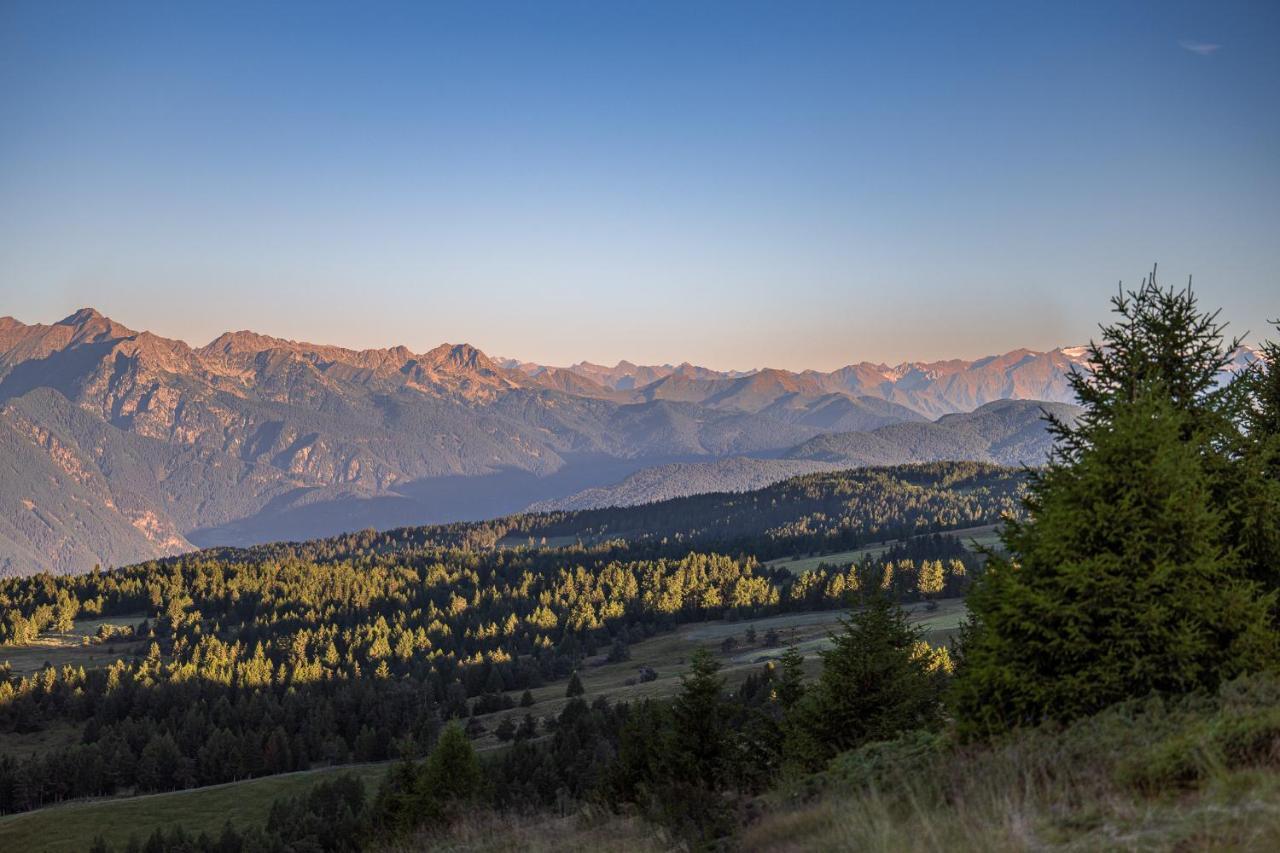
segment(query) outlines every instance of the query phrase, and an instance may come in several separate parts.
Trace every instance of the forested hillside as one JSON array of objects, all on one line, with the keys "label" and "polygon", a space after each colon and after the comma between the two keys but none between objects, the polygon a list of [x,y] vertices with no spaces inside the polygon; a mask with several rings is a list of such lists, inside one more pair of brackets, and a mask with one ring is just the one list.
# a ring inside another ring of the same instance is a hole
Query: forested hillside
[{"label": "forested hillside", "polygon": [[[73,577],[42,575],[0,582],[5,649],[13,653],[91,619],[100,628],[82,647],[126,650],[108,663],[10,667],[0,682],[0,809],[14,813],[90,796],[175,790],[361,761],[392,761],[369,792],[357,775],[330,775],[272,806],[266,819],[208,834],[152,822],[148,851],[355,850],[450,847],[479,820],[501,835],[514,814],[541,821],[588,807],[602,825],[633,820],[688,848],[910,846],[899,826],[918,827],[928,849],[1075,842],[1094,847],[1127,832],[1187,843],[1280,837],[1280,823],[1264,815],[1262,835],[1237,832],[1251,798],[1277,789],[1276,661],[1280,659],[1280,347],[1266,345],[1267,361],[1224,384],[1220,377],[1235,348],[1189,291],[1160,290],[1152,281],[1114,301],[1120,319],[1090,351],[1091,371],[1072,378],[1084,413],[1050,420],[1056,446],[1044,470],[1027,472],[964,461],[810,474],[747,493],[701,495],[635,507],[550,513],[197,553]],[[593,668],[620,665],[675,632],[696,629],[677,684],[643,693],[660,676],[644,663],[624,683],[631,701],[586,692]],[[927,638],[921,618],[963,595],[969,618]],[[967,548],[951,531],[999,523],[1000,549]],[[850,609],[825,638],[796,634],[796,625],[846,605]],[[1190,833],[1164,801],[1172,793],[1201,829]],[[1023,823],[1012,837],[998,815],[1013,802]]]},{"label": "forested hillside", "polygon": [[1023,479],[1019,472],[966,462],[816,475],[783,483],[757,493],[702,496],[637,508],[510,517],[499,521],[355,534],[325,541],[209,551],[82,576],[37,576],[0,582],[0,640],[14,647],[84,619],[129,616],[128,626],[86,641],[131,648],[133,653],[104,668],[56,666],[0,680],[0,729],[16,736],[70,724],[80,732],[73,743],[19,762],[0,753],[0,809],[8,811],[126,788],[153,791],[216,783],[324,764],[394,758],[410,742],[428,746],[446,721],[511,706],[508,694],[569,677],[587,656],[624,653],[627,645],[689,621],[845,606],[850,591],[890,589],[901,601],[959,594],[982,567],[972,552],[928,538],[860,560],[798,574],[760,561],[779,555],[841,550],[874,541],[994,522],[1015,507]]},{"label": "forested hillside", "polygon": [[302,543],[277,543],[245,549],[212,549],[207,553],[230,559],[296,557],[327,560],[357,555],[403,553],[416,547],[439,546],[479,550],[501,547],[619,548],[628,553],[677,553],[693,545],[735,553],[743,550],[761,559],[807,551],[842,550],[868,542],[925,532],[987,524],[1017,510],[1025,472],[993,465],[958,462],[827,472],[797,477],[752,492],[696,495],[638,506],[521,514],[488,521],[398,529],[382,532],[370,530]]}]

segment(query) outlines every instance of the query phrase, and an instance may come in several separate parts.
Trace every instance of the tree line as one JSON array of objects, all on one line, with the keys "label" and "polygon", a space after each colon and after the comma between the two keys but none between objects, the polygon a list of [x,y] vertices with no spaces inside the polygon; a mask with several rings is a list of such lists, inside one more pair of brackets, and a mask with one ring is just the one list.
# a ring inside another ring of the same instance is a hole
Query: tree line
[{"label": "tree line", "polygon": [[[590,655],[625,656],[627,645],[685,622],[714,618],[751,618],[792,610],[845,606],[845,593],[860,588],[892,590],[901,600],[956,593],[980,566],[953,538],[923,536],[854,567],[823,567],[796,577],[783,566],[764,567],[753,554],[728,555],[685,550],[679,555],[620,560],[617,545],[473,550],[432,546],[319,560],[284,552],[201,553],[75,577],[35,576],[0,583],[7,629],[62,628],[75,617],[144,614],[127,634],[142,652],[95,670],[65,664],[22,677],[0,671],[0,731],[28,732],[66,721],[80,728],[80,742],[24,758],[0,757],[0,811],[17,811],[77,797],[102,795],[129,788],[144,792],[178,789],[350,761],[383,760],[432,742],[443,723],[509,707],[511,694],[567,677]],[[919,495],[914,487],[882,495],[883,517],[910,517]],[[935,469],[946,482],[972,484],[973,467]],[[1004,502],[992,497],[985,512],[996,514]],[[841,478],[827,478],[827,488],[844,489]]]},{"label": "tree line", "polygon": [[[130,853],[244,853],[248,851],[310,849],[348,853],[443,829],[471,810],[485,808],[524,813],[556,809],[568,803],[593,803],[606,809],[633,808],[695,845],[709,844],[733,830],[741,806],[789,772],[812,772],[840,750],[912,729],[938,725],[950,662],[944,650],[932,649],[888,597],[876,591],[840,629],[830,650],[821,652],[822,672],[815,684],[805,684],[802,655],[794,649],[748,676],[739,688],[727,692],[717,659],[705,650],[694,652],[678,693],[671,701],[610,702],[607,697],[574,697],[552,721],[546,736],[519,735],[509,749],[490,757],[479,757],[461,725],[447,724],[425,758],[406,757],[395,763],[369,799],[353,778],[320,783],[309,795],[276,802],[265,827],[240,830],[228,825],[218,836],[175,829],[159,830],[122,848]],[[108,853],[112,849],[99,840],[94,851]]]}]

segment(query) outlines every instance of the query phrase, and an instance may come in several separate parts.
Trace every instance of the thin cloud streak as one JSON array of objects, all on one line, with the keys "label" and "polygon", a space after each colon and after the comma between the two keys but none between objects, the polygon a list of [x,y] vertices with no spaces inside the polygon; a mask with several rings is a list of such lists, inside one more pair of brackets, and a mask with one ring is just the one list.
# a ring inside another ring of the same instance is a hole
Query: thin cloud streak
[{"label": "thin cloud streak", "polygon": [[1184,40],[1178,43],[1182,48],[1201,56],[1209,56],[1215,53],[1223,47],[1219,43],[1197,42]]}]

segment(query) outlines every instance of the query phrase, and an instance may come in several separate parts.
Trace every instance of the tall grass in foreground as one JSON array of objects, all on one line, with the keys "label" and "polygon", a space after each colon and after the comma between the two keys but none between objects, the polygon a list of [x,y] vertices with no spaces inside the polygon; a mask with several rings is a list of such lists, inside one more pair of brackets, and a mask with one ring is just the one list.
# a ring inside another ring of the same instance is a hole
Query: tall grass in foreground
[{"label": "tall grass in foreground", "polygon": [[541,814],[521,815],[484,810],[469,814],[445,829],[426,831],[377,849],[375,853],[420,853],[424,851],[447,853],[562,853],[567,850],[585,853],[659,853],[677,848],[664,830],[641,819],[588,811],[563,817]]},{"label": "tall grass in foreground", "polygon": [[957,745],[941,736],[917,733],[892,742],[873,744],[838,757],[822,777],[784,789],[767,815],[745,831],[739,842],[747,850],[990,851],[1054,849],[1079,850],[1280,850],[1280,678],[1257,675],[1228,684],[1215,696],[1126,703],[1064,728],[1043,728],[1017,732],[993,744]]}]

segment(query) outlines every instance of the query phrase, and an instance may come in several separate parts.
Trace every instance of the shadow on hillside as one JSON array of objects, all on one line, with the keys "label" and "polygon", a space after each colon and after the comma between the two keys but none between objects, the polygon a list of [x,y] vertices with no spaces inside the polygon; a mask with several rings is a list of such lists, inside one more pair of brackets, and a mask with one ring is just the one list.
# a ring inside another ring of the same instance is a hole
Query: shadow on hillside
[{"label": "shadow on hillside", "polygon": [[432,477],[401,484],[394,493],[375,496],[350,493],[336,495],[332,489],[298,489],[272,500],[261,511],[240,520],[189,532],[185,537],[198,547],[245,546],[275,541],[315,539],[368,528],[383,530],[398,527],[486,519],[518,512],[537,501],[564,497],[588,488],[613,484],[640,469],[688,459],[671,457],[632,459],[584,456],[569,458],[569,464],[553,474],[539,476],[519,469],[505,469],[489,475]]}]

